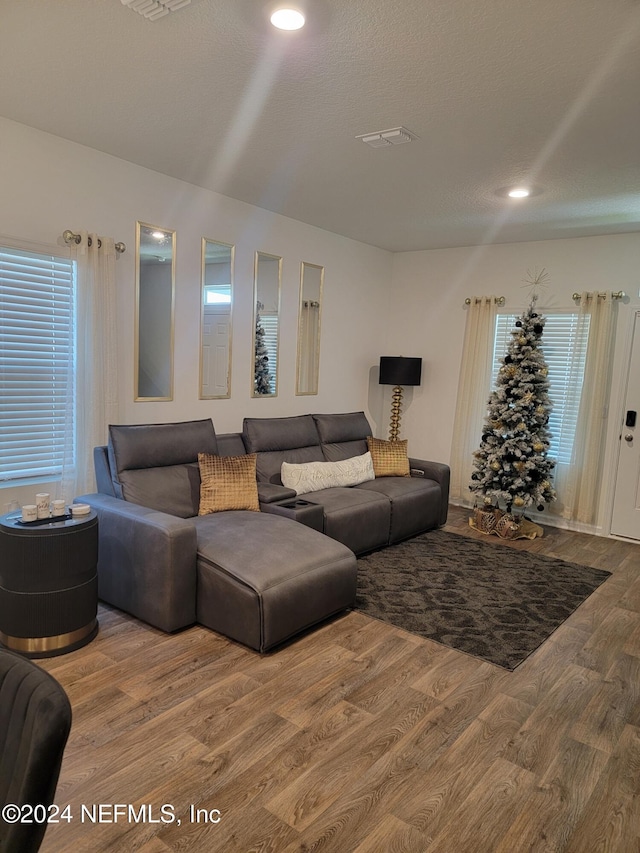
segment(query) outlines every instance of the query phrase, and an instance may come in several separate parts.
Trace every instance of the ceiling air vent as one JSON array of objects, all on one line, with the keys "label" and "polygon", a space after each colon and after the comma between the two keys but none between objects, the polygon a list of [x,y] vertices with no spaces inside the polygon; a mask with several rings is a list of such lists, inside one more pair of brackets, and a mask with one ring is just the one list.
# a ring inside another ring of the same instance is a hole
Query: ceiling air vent
[{"label": "ceiling air vent", "polygon": [[411,141],[417,137],[404,127],[398,127],[378,132],[365,134],[355,137],[371,147],[376,148],[407,143]]},{"label": "ceiling air vent", "polygon": [[121,0],[122,4],[137,12],[141,15],[150,20],[156,20],[189,4],[192,0]]}]

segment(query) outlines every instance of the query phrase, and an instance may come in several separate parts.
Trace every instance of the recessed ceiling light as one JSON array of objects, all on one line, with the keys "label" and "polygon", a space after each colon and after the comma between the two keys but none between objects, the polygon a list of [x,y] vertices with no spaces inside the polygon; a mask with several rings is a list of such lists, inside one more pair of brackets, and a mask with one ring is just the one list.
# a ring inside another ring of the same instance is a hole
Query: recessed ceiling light
[{"label": "recessed ceiling light", "polygon": [[305,23],[305,17],[299,10],[291,8],[281,8],[273,12],[270,18],[271,23],[277,28],[290,31],[297,30],[303,27]]},{"label": "recessed ceiling light", "polygon": [[540,187],[531,185],[511,185],[495,190],[495,195],[504,198],[510,198],[516,200],[527,198],[538,195],[543,191]]}]

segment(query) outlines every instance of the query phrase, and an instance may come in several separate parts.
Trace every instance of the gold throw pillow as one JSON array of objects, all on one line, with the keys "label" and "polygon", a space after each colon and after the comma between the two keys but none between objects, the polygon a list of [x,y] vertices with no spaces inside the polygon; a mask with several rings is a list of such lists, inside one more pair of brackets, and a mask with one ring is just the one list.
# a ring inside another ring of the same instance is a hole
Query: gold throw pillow
[{"label": "gold throw pillow", "polygon": [[258,496],[256,474],[256,454],[227,457],[203,453],[198,453],[198,459],[201,481],[199,515],[230,510],[243,510],[260,511]]},{"label": "gold throw pillow", "polygon": [[410,469],[407,446],[408,440],[387,441],[368,436],[367,442],[373,463],[375,477],[398,476],[410,477]]}]

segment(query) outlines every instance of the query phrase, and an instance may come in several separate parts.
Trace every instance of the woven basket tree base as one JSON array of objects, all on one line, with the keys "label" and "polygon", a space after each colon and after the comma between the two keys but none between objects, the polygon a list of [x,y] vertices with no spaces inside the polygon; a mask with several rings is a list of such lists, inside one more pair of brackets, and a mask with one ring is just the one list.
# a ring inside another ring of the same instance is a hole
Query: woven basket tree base
[{"label": "woven basket tree base", "polygon": [[524,518],[516,521],[511,516],[496,508],[491,508],[490,510],[476,509],[469,519],[469,525],[474,529],[486,535],[495,534],[504,539],[532,539],[543,536],[544,531],[542,527]]}]

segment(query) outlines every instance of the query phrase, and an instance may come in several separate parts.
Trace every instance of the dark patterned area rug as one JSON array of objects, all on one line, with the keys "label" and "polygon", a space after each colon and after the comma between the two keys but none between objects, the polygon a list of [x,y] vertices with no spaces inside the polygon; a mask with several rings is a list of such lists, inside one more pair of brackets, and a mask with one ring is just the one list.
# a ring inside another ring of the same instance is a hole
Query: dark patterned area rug
[{"label": "dark patterned area rug", "polygon": [[426,638],[513,670],[532,652],[609,576],[608,572],[543,556],[496,543],[483,542],[438,529],[358,559],[358,587],[356,608],[366,614]]}]

